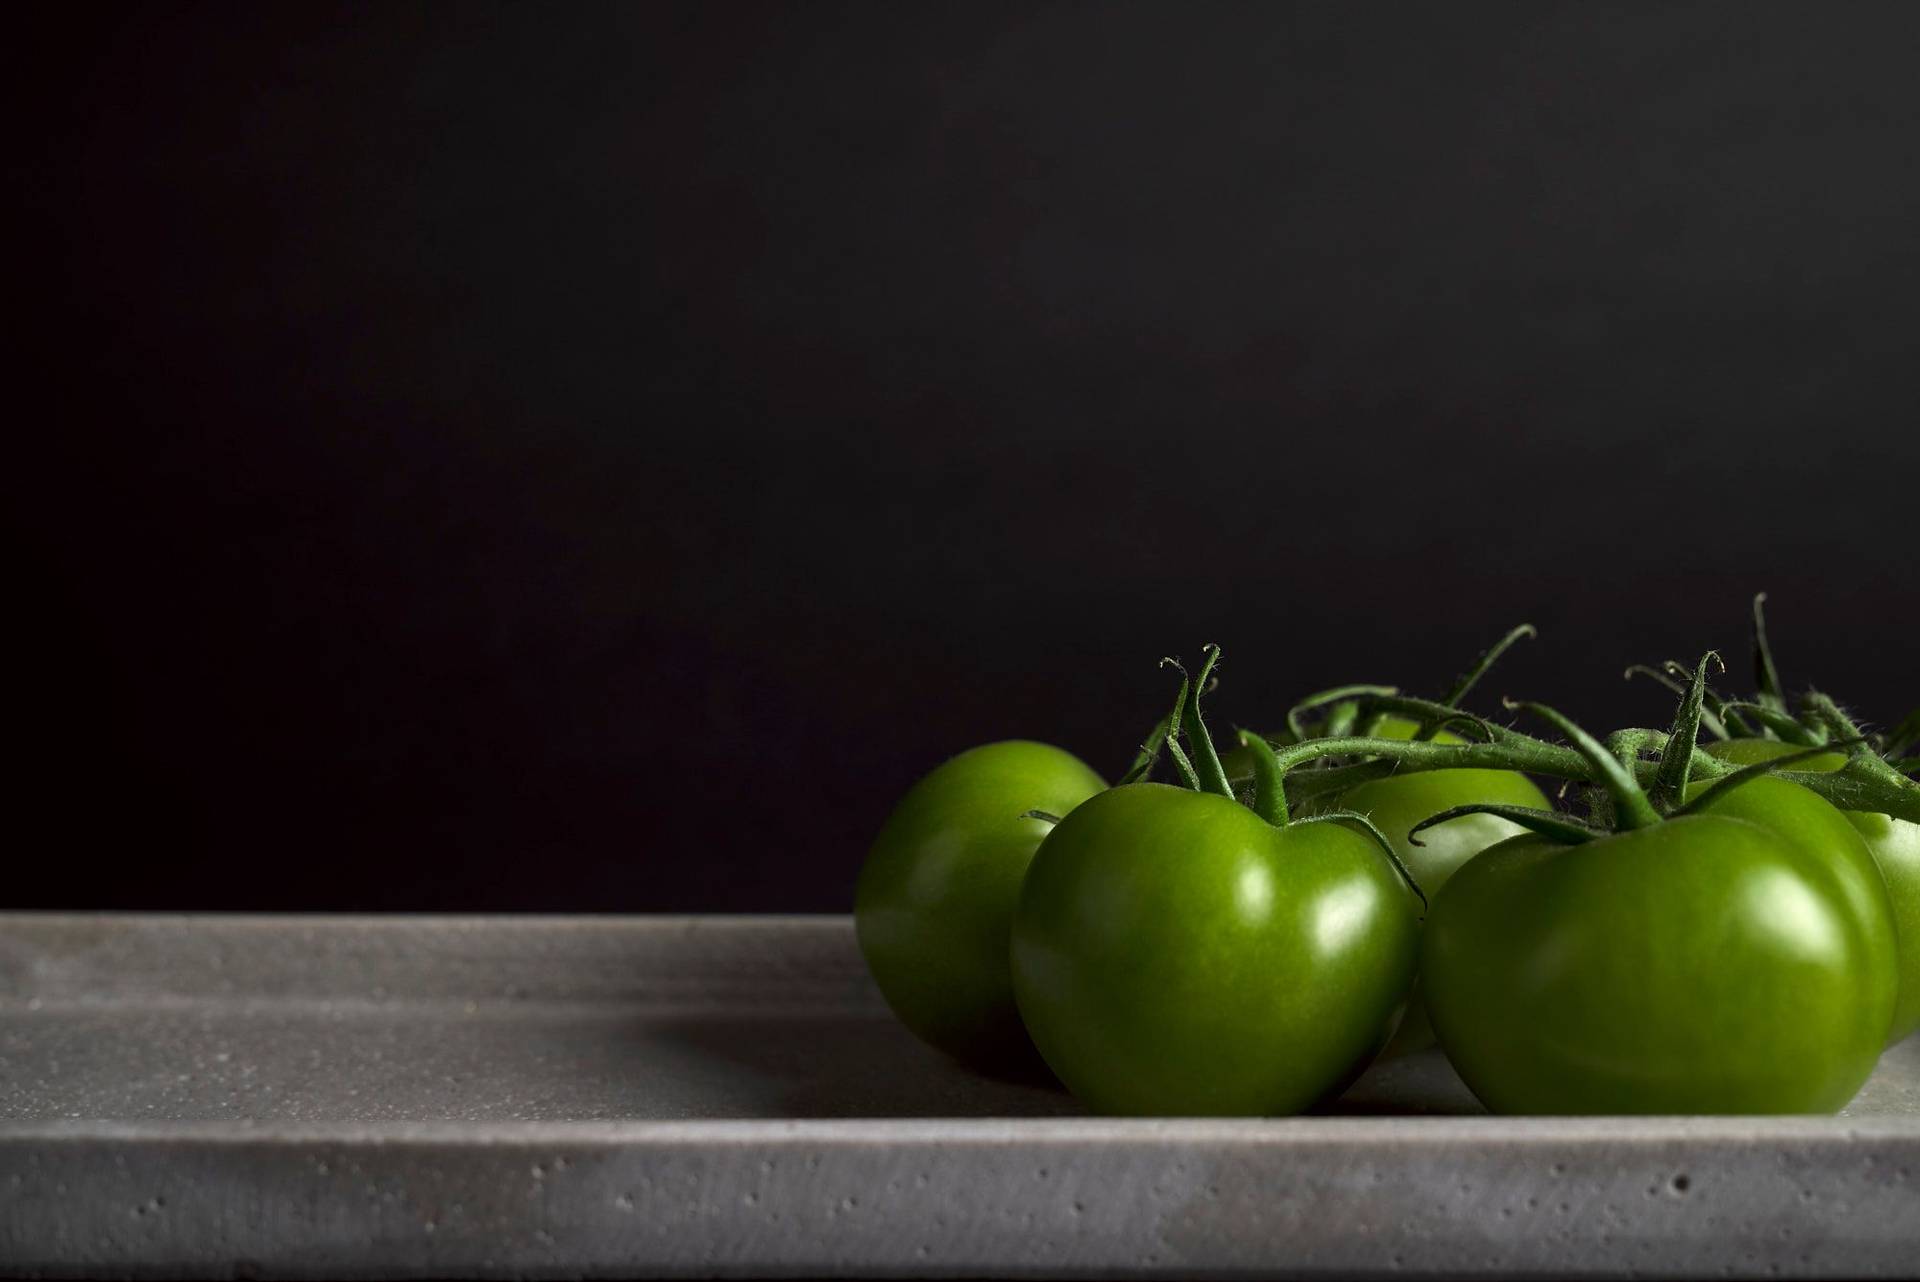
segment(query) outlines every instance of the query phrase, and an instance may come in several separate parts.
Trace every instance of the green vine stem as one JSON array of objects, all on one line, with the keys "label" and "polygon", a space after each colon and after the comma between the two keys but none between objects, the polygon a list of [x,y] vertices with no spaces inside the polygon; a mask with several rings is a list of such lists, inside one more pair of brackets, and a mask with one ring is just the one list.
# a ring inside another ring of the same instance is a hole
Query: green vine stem
[{"label": "green vine stem", "polygon": [[1818,738],[1803,722],[1760,701],[1729,701],[1722,706],[1726,711],[1752,717],[1760,726],[1759,732],[1746,736],[1773,738],[1799,746],[1817,746]]},{"label": "green vine stem", "polygon": [[[1172,719],[1170,716],[1161,718],[1142,745],[1133,761],[1116,786],[1124,786],[1149,777],[1161,754]],[[1180,701],[1184,704],[1184,687]]]},{"label": "green vine stem", "polygon": [[1397,687],[1382,685],[1357,684],[1337,687],[1310,695],[1289,709],[1286,715],[1287,735],[1286,742],[1295,743],[1311,738],[1307,731],[1303,714],[1331,704],[1337,704],[1363,696],[1390,696],[1398,694]]},{"label": "green vine stem", "polygon": [[[1200,790],[1200,782],[1192,764],[1179,743],[1178,738],[1184,718],[1192,683],[1184,668],[1175,660],[1168,658],[1161,660],[1161,666],[1172,666],[1182,675],[1173,709],[1163,723],[1164,730],[1159,736],[1158,747],[1165,749],[1173,761],[1177,772],[1186,786],[1196,791]],[[1143,771],[1142,778],[1150,771],[1153,762],[1149,761],[1147,770]]]},{"label": "green vine stem", "polygon": [[[1317,738],[1369,735],[1384,715],[1408,715],[1420,723],[1412,737],[1417,740],[1431,740],[1457,713],[1457,705],[1517,641],[1538,636],[1534,626],[1524,623],[1514,627],[1478,657],[1474,664],[1457,678],[1442,700],[1409,700],[1397,704],[1398,687],[1371,683],[1345,685],[1308,695],[1287,711],[1285,729],[1265,735],[1275,746],[1288,746]],[[1308,715],[1324,708],[1329,709],[1316,735],[1309,726]]]},{"label": "green vine stem", "polygon": [[1887,735],[1882,748],[1889,757],[1899,757],[1920,743],[1920,708],[1917,708]]},{"label": "green vine stem", "polygon": [[[1701,715],[1701,725],[1718,740],[1726,740],[1731,736],[1721,714],[1722,702],[1710,687],[1703,689],[1703,705]],[[1654,680],[1677,696],[1686,697],[1689,691],[1689,683],[1684,679],[1677,680],[1667,671],[1643,664],[1629,665],[1623,674],[1624,679],[1643,676]]]},{"label": "green vine stem", "polygon": [[1286,827],[1290,818],[1283,779],[1273,746],[1264,738],[1249,731],[1238,731],[1239,742],[1247,748],[1253,764],[1254,780],[1253,808],[1260,817],[1277,827]]},{"label": "green vine stem", "polygon": [[1349,735],[1359,732],[1361,703],[1357,699],[1340,701],[1332,706],[1324,723],[1322,732],[1327,735]]},{"label": "green vine stem", "polygon": [[1417,838],[1420,832],[1457,818],[1478,814],[1493,815],[1510,821],[1535,833],[1566,844],[1582,844],[1606,833],[1562,812],[1497,803],[1469,803],[1434,815],[1414,825],[1409,831],[1408,840],[1413,845],[1425,845]]},{"label": "green vine stem", "polygon": [[[1803,696],[1802,705],[1805,716],[1823,731],[1828,739],[1865,739],[1864,732],[1831,697],[1817,691],[1810,690]],[[1869,749],[1863,746],[1855,750],[1855,755],[1872,755]]]},{"label": "green vine stem", "polygon": [[1753,657],[1759,704],[1771,711],[1784,714],[1788,711],[1782,685],[1766,633],[1764,609],[1767,593],[1756,593],[1752,603],[1753,633]]},{"label": "green vine stem", "polygon": [[1186,704],[1183,726],[1192,749],[1193,763],[1203,790],[1232,798],[1234,794],[1200,711],[1201,694],[1210,688],[1209,682],[1221,653],[1218,646],[1210,644],[1203,648],[1205,657],[1199,676],[1194,683]]},{"label": "green vine stem", "polygon": [[1176,738],[1170,735],[1166,741],[1166,747],[1174,762],[1175,768],[1185,786],[1193,791],[1204,791],[1200,777],[1194,765]]},{"label": "green vine stem", "polygon": [[1726,667],[1716,652],[1708,651],[1700,660],[1682,700],[1656,773],[1650,795],[1657,809],[1669,813],[1683,804],[1690,777],[1691,758],[1696,745],[1703,714],[1707,671],[1711,664],[1717,664],[1723,673]]},{"label": "green vine stem", "polygon": [[1719,778],[1690,802],[1675,811],[1675,815],[1687,815],[1697,813],[1709,805],[1715,798],[1760,776],[1782,773],[1782,766],[1826,754],[1835,750],[1836,745],[1820,745],[1748,765]]},{"label": "green vine stem", "polygon": [[[1826,745],[1830,749],[1845,749],[1847,759],[1839,774],[1863,786],[1877,785],[1904,793],[1920,793],[1920,786],[1906,776],[1907,763],[1887,761],[1873,750],[1863,732],[1829,696],[1811,690],[1802,699],[1808,715],[1824,727],[1833,740]],[[1849,806],[1848,809],[1880,809],[1876,806]]]},{"label": "green vine stem", "polygon": [[1400,877],[1419,899],[1424,910],[1429,907],[1428,898],[1408,867],[1401,859],[1384,833],[1368,816],[1354,811],[1336,811],[1296,820],[1295,826],[1332,822],[1343,822],[1360,828],[1371,837],[1390,862]]},{"label": "green vine stem", "polygon": [[1569,718],[1550,706],[1535,702],[1522,702],[1508,705],[1549,723],[1569,741],[1594,771],[1594,782],[1604,787],[1612,804],[1616,826],[1622,830],[1642,828],[1659,822],[1660,816],[1636,776],[1637,749],[1626,760],[1616,754]]},{"label": "green vine stem", "polygon": [[[1537,638],[1538,632],[1530,623],[1523,623],[1513,628],[1483,654],[1468,671],[1460,675],[1440,702],[1446,707],[1456,707],[1508,649],[1520,640]],[[1438,730],[1434,729],[1423,733],[1418,737],[1428,738]]]},{"label": "green vine stem", "polygon": [[[1197,680],[1189,681],[1177,661],[1163,659],[1163,664],[1181,670],[1183,677],[1174,710],[1167,719],[1163,743],[1190,788],[1237,798],[1226,778],[1209,731],[1199,713],[1200,691],[1209,689],[1208,680],[1220,654],[1217,646],[1209,646],[1205,663]],[[1265,739],[1245,730],[1237,734],[1253,761],[1255,781],[1252,809],[1265,821],[1281,829],[1290,825],[1284,779],[1274,747]],[[1346,810],[1300,819],[1298,825],[1342,820],[1358,827],[1374,841],[1425,909],[1428,898],[1381,830],[1367,816]],[[1174,726],[1184,727],[1198,764],[1182,749]]]},{"label": "green vine stem", "polygon": [[[1497,742],[1449,744],[1358,736],[1320,739],[1276,748],[1275,759],[1286,786],[1288,802],[1295,807],[1387,775],[1453,768],[1503,769],[1591,785],[1604,782],[1579,752],[1496,725]],[[1886,764],[1852,757],[1840,771],[1815,773],[1781,770],[1777,776],[1799,784],[1842,809],[1884,813],[1920,823],[1920,785]],[[1717,779],[1738,769],[1697,748],[1689,756],[1689,779]],[[1643,787],[1654,785],[1661,763],[1639,760],[1626,768]],[[1295,773],[1301,765],[1331,757],[1358,757],[1363,761],[1330,769]],[[1657,731],[1640,731],[1649,750],[1663,751],[1667,736]]]}]

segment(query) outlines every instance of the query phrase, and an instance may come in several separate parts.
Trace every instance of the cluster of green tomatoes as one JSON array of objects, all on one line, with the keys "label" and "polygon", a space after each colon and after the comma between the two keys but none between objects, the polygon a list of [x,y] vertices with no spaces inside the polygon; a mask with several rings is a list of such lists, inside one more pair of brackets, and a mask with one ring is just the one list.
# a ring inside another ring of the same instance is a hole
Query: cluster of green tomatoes
[{"label": "cluster of green tomatoes", "polygon": [[1724,699],[1707,680],[1719,658],[1643,669],[1680,695],[1670,729],[1625,729],[1599,739],[1543,704],[1507,704],[1555,732],[1546,740],[1461,710],[1460,701],[1522,628],[1514,630],[1438,701],[1410,698],[1387,686],[1347,686],[1303,700],[1280,729],[1219,751],[1200,711],[1219,654],[1215,647],[1115,786],[1066,751],[1030,740],[990,743],[954,757],[917,783],[888,818],[859,876],[855,919],[860,946],[887,1004],[922,1039],[986,1071],[1017,1072],[1038,1060],[1092,1110],[1139,1115],[1289,1115],[1335,1098],[1375,1059],[1438,1044],[1477,1098],[1498,1113],[1797,1113],[1837,1111],[1861,1088],[1884,1048],[1920,1028],[1920,784],[1914,781],[1920,712],[1886,735],[1867,735],[1825,694],[1785,699],[1756,599],[1756,695]]}]

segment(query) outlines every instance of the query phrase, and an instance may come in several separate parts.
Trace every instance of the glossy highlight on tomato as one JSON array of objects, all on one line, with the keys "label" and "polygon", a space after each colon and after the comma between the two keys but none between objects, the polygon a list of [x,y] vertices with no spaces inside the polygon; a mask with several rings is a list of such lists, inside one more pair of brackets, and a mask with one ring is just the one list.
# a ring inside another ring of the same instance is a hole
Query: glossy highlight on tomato
[{"label": "glossy highlight on tomato", "polygon": [[[1894,936],[1894,965],[1897,969],[1899,992],[1888,1035],[1888,1044],[1902,1040],[1920,1029],[1920,824],[1876,812],[1834,811],[1843,816],[1858,835],[1886,892]],[[1800,749],[1776,740],[1745,738],[1712,743],[1704,748],[1709,754],[1735,765],[1748,765],[1785,756]],[[1811,772],[1830,772],[1842,769],[1846,758],[1833,752],[1794,763],[1793,769]],[[1795,787],[1784,780],[1760,780],[1777,787]],[[1753,784],[1735,790],[1735,798],[1747,793]],[[1822,799],[1812,800],[1832,811]],[[1810,798],[1803,788],[1795,790]]]},{"label": "glossy highlight on tomato", "polygon": [[1710,814],[1676,818],[1572,846],[1529,835],[1503,842],[1465,864],[1435,899],[1422,942],[1421,960],[1429,1011],[1448,1058],[1479,1099],[1495,1112],[1530,1114],[1830,1113],[1847,1104],[1874,1068],[1893,1009],[1895,982],[1835,880],[1830,863],[1780,834],[1744,820]]},{"label": "glossy highlight on tomato", "polygon": [[1060,1081],[1097,1112],[1145,1115],[1277,1115],[1294,1113],[1342,1090],[1385,1042],[1405,1000],[1414,964],[1418,902],[1375,841],[1339,823],[1313,822],[1277,827],[1229,797],[1141,782],[1113,789],[1086,802],[1053,830],[1035,856],[1015,914],[1011,955],[1015,995],[1033,1041]]},{"label": "glossy highlight on tomato", "polygon": [[1029,861],[1052,825],[1028,812],[1065,815],[1107,786],[1100,776],[1073,755],[1047,744],[1017,740],[986,744],[955,756],[920,780],[892,811],[870,851],[856,885],[855,922],[858,941],[873,978],[891,1009],[917,1036],[962,1060],[990,1069],[1015,1070],[1031,1066],[1035,1057],[1014,1004],[1008,961],[1010,923]]}]

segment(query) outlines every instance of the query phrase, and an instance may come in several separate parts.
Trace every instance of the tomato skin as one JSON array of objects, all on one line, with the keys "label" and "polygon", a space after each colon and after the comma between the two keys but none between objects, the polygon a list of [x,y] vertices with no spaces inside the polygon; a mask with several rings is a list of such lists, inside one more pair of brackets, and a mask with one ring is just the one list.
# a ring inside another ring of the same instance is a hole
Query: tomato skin
[{"label": "tomato skin", "polygon": [[[1920,1030],[1920,824],[1874,812],[1840,811],[1862,839],[1887,894],[1894,932],[1894,961],[1899,977],[1899,993],[1888,1036],[1889,1046]],[[1774,740],[1736,739],[1705,745],[1707,753],[1737,766],[1778,758],[1800,749]],[[1836,771],[1844,766],[1844,757],[1837,753],[1821,755],[1793,765],[1792,769],[1821,773]],[[1794,786],[1785,781],[1761,780],[1767,784]],[[1737,789],[1735,796],[1749,791],[1753,784]]]},{"label": "tomato skin", "polygon": [[1033,861],[1014,919],[1011,956],[1016,997],[1034,1043],[1062,1083],[1097,1112],[1142,1115],[1275,1115],[1295,1113],[1344,1088],[1387,1039],[1412,979],[1418,904],[1377,844],[1341,824],[1313,823],[1277,828],[1229,798],[1151,783],[1118,787],[1089,801],[1053,829]]},{"label": "tomato skin", "polygon": [[1894,976],[1874,965],[1870,941],[1821,857],[1758,825],[1719,815],[1696,815],[1570,847],[1528,835],[1502,843],[1465,864],[1435,900],[1423,939],[1422,968],[1431,1017],[1450,1061],[1479,1099],[1497,1114],[1831,1113],[1850,1101],[1875,1066],[1894,1001]]},{"label": "tomato skin", "polygon": [[1895,924],[1899,995],[1888,1037],[1888,1045],[1901,1041],[1920,1029],[1920,824],[1879,813],[1850,811],[1842,813],[1863,837],[1886,883]]},{"label": "tomato skin", "polygon": [[[1366,816],[1383,832],[1430,902],[1462,863],[1486,849],[1526,830],[1492,814],[1464,816],[1421,832],[1419,846],[1411,844],[1408,834],[1415,824],[1452,808],[1475,803],[1505,804],[1540,809],[1551,808],[1548,799],[1526,775],[1513,771],[1485,769],[1447,769],[1399,774],[1359,784],[1318,809],[1355,811]],[[1414,1052],[1435,1044],[1435,1038],[1417,980],[1403,1020],[1381,1054],[1389,1057]],[[1403,718],[1385,717],[1374,733],[1380,738],[1410,740],[1419,725]],[[1434,743],[1458,743],[1463,741],[1444,730],[1434,736]]]},{"label": "tomato skin", "polygon": [[1014,1003],[1007,961],[1011,920],[1027,866],[1051,825],[1024,815],[1032,809],[1063,816],[1107,785],[1077,757],[1047,744],[1019,740],[990,743],[959,754],[918,781],[890,813],[856,881],[855,932],[872,976],[892,1011],[920,1038],[964,1061],[986,1068],[1017,1068],[1035,1059]]},{"label": "tomato skin", "polygon": [[[1407,836],[1415,824],[1451,808],[1472,803],[1500,803],[1547,810],[1551,803],[1527,777],[1516,772],[1484,769],[1448,769],[1393,776],[1363,783],[1342,794],[1333,808],[1364,813],[1384,834],[1431,902],[1460,866],[1489,847],[1525,831],[1517,825],[1492,815],[1464,816],[1422,831],[1418,847]],[[1390,1056],[1408,1053],[1433,1045],[1435,1038],[1417,980],[1405,1017],[1382,1054]]]}]

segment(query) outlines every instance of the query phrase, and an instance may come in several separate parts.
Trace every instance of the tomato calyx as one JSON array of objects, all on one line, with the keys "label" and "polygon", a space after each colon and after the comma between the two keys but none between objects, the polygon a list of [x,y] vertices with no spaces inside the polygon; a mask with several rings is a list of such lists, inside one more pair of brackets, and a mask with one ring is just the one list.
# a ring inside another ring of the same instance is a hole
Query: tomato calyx
[{"label": "tomato calyx", "polygon": [[[1628,673],[1650,673],[1682,696],[1672,729],[1631,728],[1612,732],[1597,752],[1584,749],[1559,714],[1543,714],[1570,742],[1556,745],[1440,703],[1395,696],[1370,696],[1364,701],[1370,708],[1456,731],[1474,741],[1453,744],[1352,735],[1277,745],[1277,760],[1291,800],[1297,805],[1392,774],[1460,768],[1513,770],[1588,785],[1598,814],[1610,811],[1608,829],[1643,826],[1654,817],[1677,810],[1690,782],[1736,776],[1742,767],[1705,751],[1698,742],[1700,732],[1742,734],[1754,724],[1785,716],[1757,699],[1750,704],[1719,699],[1705,680],[1708,668],[1723,664],[1712,651],[1690,669],[1671,662],[1661,672],[1638,665]],[[1920,759],[1886,760],[1873,750],[1873,742],[1828,696],[1813,691],[1802,699],[1804,721],[1790,719],[1796,738],[1784,742],[1804,750],[1775,759],[1772,770],[1843,810],[1873,812],[1920,823],[1920,783],[1906,777]],[[1846,753],[1844,765],[1832,771],[1783,769],[1824,753]],[[1920,714],[1913,716],[1891,737],[1904,749],[1920,741]],[[1507,708],[1540,712],[1540,705],[1508,702]],[[1623,775],[1635,783],[1630,793],[1616,787]],[[1320,761],[1338,764],[1301,770]],[[1740,721],[1742,707],[1754,721]]]},{"label": "tomato calyx", "polygon": [[1283,774],[1275,762],[1275,749],[1265,738],[1247,731],[1236,732],[1240,743],[1248,748],[1254,765],[1255,783],[1251,797],[1242,797],[1231,784],[1200,708],[1203,693],[1210,692],[1216,683],[1213,674],[1222,654],[1218,645],[1208,644],[1198,678],[1192,677],[1178,658],[1162,658],[1161,664],[1182,674],[1173,709],[1157,725],[1123,782],[1136,782],[1149,776],[1163,750],[1172,760],[1183,784],[1192,791],[1215,794],[1246,806],[1266,822],[1279,829],[1337,820],[1350,822],[1368,834],[1392,864],[1397,874],[1426,908],[1427,896],[1381,830],[1368,817],[1351,811],[1335,811],[1296,819],[1290,812]]},{"label": "tomato calyx", "polygon": [[1415,846],[1426,845],[1417,835],[1426,830],[1469,815],[1485,814],[1501,818],[1565,845],[1577,845],[1608,835],[1608,830],[1563,812],[1510,805],[1483,803],[1470,803],[1445,810],[1415,824],[1409,829],[1408,841]]},{"label": "tomato calyx", "polygon": [[[1378,684],[1349,684],[1308,695],[1287,711],[1285,729],[1266,736],[1274,745],[1289,746],[1314,739],[1372,735],[1387,716],[1401,715],[1420,722],[1411,737],[1414,741],[1427,741],[1456,721],[1481,725],[1480,720],[1458,710],[1458,705],[1515,642],[1538,636],[1533,624],[1521,623],[1481,654],[1470,668],[1458,676],[1446,695],[1438,701],[1400,698],[1398,686]],[[1308,715],[1326,709],[1316,724]]]},{"label": "tomato calyx", "polygon": [[1317,733],[1321,735],[1356,733],[1362,698],[1381,698],[1399,695],[1399,688],[1388,685],[1354,684],[1337,687],[1308,696],[1287,711],[1284,741],[1296,743],[1316,736],[1316,730],[1309,725],[1305,714],[1324,708],[1329,709]]},{"label": "tomato calyx", "polygon": [[[1707,673],[1715,665],[1725,668],[1716,652],[1708,651],[1693,668],[1669,731],[1633,727],[1611,733],[1603,743],[1556,709],[1542,703],[1506,700],[1505,706],[1549,723],[1567,743],[1565,747],[1549,744],[1515,730],[1482,721],[1488,742],[1451,745],[1360,741],[1313,741],[1276,751],[1269,773],[1285,777],[1286,769],[1316,755],[1340,752],[1378,752],[1390,769],[1444,768],[1448,764],[1491,766],[1554,775],[1587,785],[1589,816],[1501,803],[1475,803],[1449,808],[1411,826],[1408,842],[1422,846],[1421,831],[1476,813],[1498,817],[1561,844],[1580,844],[1613,833],[1649,827],[1670,818],[1701,813],[1711,800],[1758,777],[1861,740],[1857,735],[1737,768],[1703,753],[1696,741],[1707,714]],[[1715,782],[1690,802],[1686,798],[1696,773]]]},{"label": "tomato calyx", "polygon": [[[1768,594],[1760,593],[1753,598],[1751,642],[1756,692],[1747,699],[1729,699],[1709,687],[1706,691],[1703,727],[1718,740],[1749,739],[1773,740],[1800,747],[1836,746],[1834,741],[1864,735],[1868,747],[1901,774],[1910,773],[1916,762],[1905,754],[1920,743],[1920,708],[1913,711],[1892,730],[1881,734],[1865,733],[1830,697],[1812,688],[1801,695],[1796,709],[1787,697],[1767,634],[1764,607]],[[1678,694],[1684,693],[1688,670],[1670,659],[1658,667],[1642,664],[1630,665],[1624,676],[1648,676]]]},{"label": "tomato calyx", "polygon": [[[1585,821],[1570,815],[1504,806],[1495,811],[1473,806],[1460,807],[1414,826],[1413,834],[1465,813],[1495,813],[1540,835],[1565,844],[1581,844],[1612,832],[1644,827],[1668,819],[1705,813],[1730,791],[1764,775],[1776,773],[1784,767],[1831,752],[1841,744],[1831,742],[1753,763],[1721,775],[1688,802],[1686,798],[1704,710],[1707,670],[1713,664],[1725,668],[1716,652],[1708,651],[1696,664],[1670,731],[1664,736],[1650,730],[1620,730],[1603,745],[1553,709],[1537,704],[1510,704],[1549,721],[1571,741],[1597,773],[1612,810],[1611,825]],[[1633,766],[1649,748],[1659,754],[1650,789],[1642,789]],[[1864,743],[1857,735],[1845,743]]]}]

